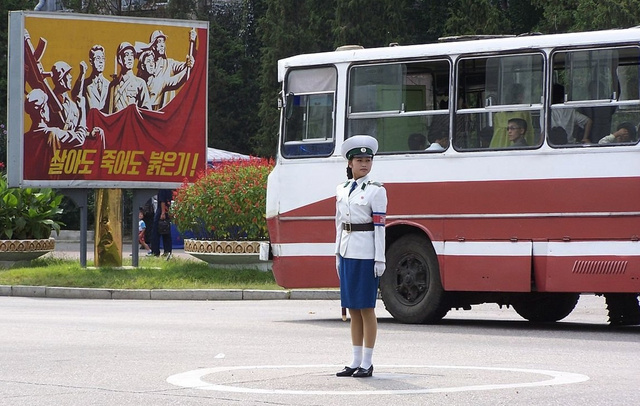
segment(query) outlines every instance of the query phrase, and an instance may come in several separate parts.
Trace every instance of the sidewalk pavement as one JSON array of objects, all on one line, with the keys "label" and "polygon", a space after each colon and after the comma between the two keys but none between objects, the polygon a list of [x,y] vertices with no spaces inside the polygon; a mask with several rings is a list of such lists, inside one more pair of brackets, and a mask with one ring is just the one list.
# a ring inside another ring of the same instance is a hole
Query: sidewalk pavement
[{"label": "sidewalk pavement", "polygon": [[[131,289],[77,288],[15,285],[0,285],[0,296],[11,296],[45,298],[88,299],[115,299],[138,300],[340,300],[340,293],[338,289],[300,289],[266,290],[244,289]],[[55,250],[45,255],[65,259],[80,259],[80,241],[56,240],[56,246]],[[186,253],[183,249],[172,249],[173,257],[196,261],[201,261]],[[90,240],[87,244],[87,261],[94,259],[94,243]],[[123,258],[129,257],[131,253],[131,242],[123,244]],[[142,262],[146,254],[145,250],[140,250],[139,258]]]},{"label": "sidewalk pavement", "polygon": [[[60,240],[56,239],[56,243],[55,250],[46,255],[64,259],[80,259],[80,241],[64,240]],[[176,258],[187,259],[196,261],[200,261],[189,254],[186,254],[182,248],[174,248],[172,251],[172,256]],[[125,258],[131,257],[132,251],[132,245],[130,241],[128,242],[123,242],[123,246],[122,257]],[[87,241],[87,260],[94,260],[94,241]],[[143,249],[139,249],[139,258],[141,259],[145,257],[148,252]]]}]

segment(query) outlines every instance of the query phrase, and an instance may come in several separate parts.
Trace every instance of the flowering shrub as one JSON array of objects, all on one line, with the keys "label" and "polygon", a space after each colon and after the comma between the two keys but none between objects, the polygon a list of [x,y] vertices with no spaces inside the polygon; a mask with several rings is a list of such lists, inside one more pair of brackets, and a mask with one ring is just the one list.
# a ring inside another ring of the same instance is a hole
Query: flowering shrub
[{"label": "flowering shrub", "polygon": [[6,175],[2,174],[0,178],[0,239],[45,239],[50,237],[53,229],[59,234],[62,223],[53,219],[58,214],[62,213],[60,206],[63,196],[51,189],[15,188],[7,188]]},{"label": "flowering shrub", "polygon": [[190,232],[198,239],[217,240],[265,240],[268,236],[265,214],[267,177],[273,166],[273,161],[260,158],[253,158],[246,160],[235,160],[224,162],[201,174],[193,184],[184,183],[175,193],[171,209],[172,220],[181,233]]},{"label": "flowering shrub", "polygon": [[27,188],[8,188],[7,179],[5,172],[6,144],[7,131],[4,124],[0,124],[0,240],[46,239],[50,237],[53,230],[58,234],[63,223],[53,219],[63,211],[60,207],[63,195],[51,189],[45,188],[41,189]]}]

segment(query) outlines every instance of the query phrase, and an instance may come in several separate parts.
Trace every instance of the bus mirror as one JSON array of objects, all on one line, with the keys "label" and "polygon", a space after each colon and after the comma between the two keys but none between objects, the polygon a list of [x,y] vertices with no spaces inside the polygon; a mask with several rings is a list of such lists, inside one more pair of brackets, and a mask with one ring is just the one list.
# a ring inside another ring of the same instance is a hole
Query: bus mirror
[{"label": "bus mirror", "polygon": [[285,115],[286,119],[290,119],[293,113],[294,98],[294,94],[295,93],[291,92],[286,95],[285,106]]}]

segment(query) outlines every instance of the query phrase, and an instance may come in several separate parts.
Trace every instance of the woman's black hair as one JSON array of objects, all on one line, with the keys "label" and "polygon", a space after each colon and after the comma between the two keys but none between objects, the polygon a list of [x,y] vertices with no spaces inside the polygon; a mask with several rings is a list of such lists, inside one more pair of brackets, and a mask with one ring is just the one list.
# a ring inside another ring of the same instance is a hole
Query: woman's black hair
[{"label": "woman's black hair", "polygon": [[628,122],[623,122],[617,126],[617,130],[619,130],[623,128],[626,129],[629,134],[629,137],[630,141],[635,141],[637,133],[636,128],[632,123]]}]

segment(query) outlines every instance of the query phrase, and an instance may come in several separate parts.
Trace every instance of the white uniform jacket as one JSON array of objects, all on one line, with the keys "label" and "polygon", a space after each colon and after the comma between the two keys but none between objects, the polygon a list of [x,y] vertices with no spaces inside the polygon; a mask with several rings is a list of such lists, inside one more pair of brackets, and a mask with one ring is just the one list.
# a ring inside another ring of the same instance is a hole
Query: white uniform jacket
[{"label": "white uniform jacket", "polygon": [[[381,184],[370,181],[367,175],[357,180],[357,186],[349,196],[354,179],[338,184],[336,194],[336,243],[335,254],[340,254],[343,258],[358,259],[373,259],[378,262],[385,262],[385,223],[387,200],[386,190]],[[374,222],[374,231],[347,231],[343,229],[343,223],[361,224]]]}]

